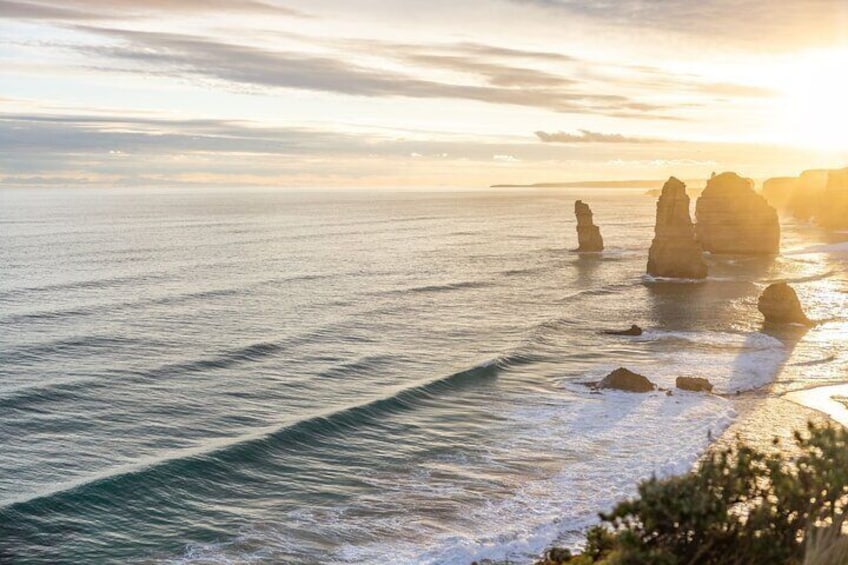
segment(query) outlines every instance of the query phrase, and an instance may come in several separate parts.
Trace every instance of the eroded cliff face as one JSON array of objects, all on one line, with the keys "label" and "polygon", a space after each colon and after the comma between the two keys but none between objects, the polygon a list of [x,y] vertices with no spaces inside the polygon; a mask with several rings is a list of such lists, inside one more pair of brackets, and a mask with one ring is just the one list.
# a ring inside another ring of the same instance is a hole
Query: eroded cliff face
[{"label": "eroded cliff face", "polygon": [[826,229],[843,229],[848,228],[848,168],[829,171],[827,183],[821,198],[821,205],[816,215],[817,222]]},{"label": "eroded cliff face", "polygon": [[718,254],[775,254],[779,253],[780,235],[780,227],[776,210],[768,204],[764,197],[754,191],[753,182],[734,173],[730,172],[712,176],[696,204],[696,235],[704,250]]},{"label": "eroded cliff face", "polygon": [[779,210],[786,210],[790,201],[798,191],[798,187],[801,181],[799,177],[774,177],[764,181],[761,193],[770,205]]},{"label": "eroded cliff face", "polygon": [[762,194],[771,206],[800,220],[811,220],[819,216],[824,206],[824,192],[828,182],[828,178],[831,171],[823,169],[804,170],[799,177],[779,177],[767,179],[763,185]]},{"label": "eroded cliff face", "polygon": [[655,235],[650,248],[647,269],[648,274],[654,276],[678,278],[693,278],[698,279],[707,277],[707,267],[704,261],[701,246],[696,240],[694,227],[689,212],[690,200],[686,192],[684,183],[672,176],[664,185],[657,204]]},{"label": "eroded cliff face", "polygon": [[589,206],[578,199],[574,204],[575,214],[577,219],[578,251],[583,252],[598,252],[603,251],[604,247],[603,240],[598,226],[594,225],[593,220],[593,214]]}]

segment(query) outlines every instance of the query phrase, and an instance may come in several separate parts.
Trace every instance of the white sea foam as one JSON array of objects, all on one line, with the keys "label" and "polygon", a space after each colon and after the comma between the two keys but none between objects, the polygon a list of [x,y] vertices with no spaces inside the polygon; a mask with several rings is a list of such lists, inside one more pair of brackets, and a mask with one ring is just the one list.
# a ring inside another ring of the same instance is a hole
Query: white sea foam
[{"label": "white sea foam", "polygon": [[[745,334],[725,332],[691,332],[648,330],[634,340],[649,342],[655,346],[656,354],[651,361],[628,367],[647,376],[657,385],[664,388],[673,388],[677,376],[695,376],[707,378],[714,385],[716,393],[732,393],[750,390],[761,387],[772,382],[787,358],[787,349],[778,339],[759,332]],[[595,380],[616,367],[604,366],[599,368],[585,380]]]},{"label": "white sea foam", "polygon": [[810,389],[791,392],[786,395],[786,398],[796,403],[819,411],[829,416],[830,418],[844,426],[848,426],[848,404],[845,403],[848,398],[848,384],[839,385],[820,387]]},{"label": "white sea foam", "polygon": [[555,540],[569,545],[578,541],[582,530],[597,522],[597,511],[611,509],[616,502],[633,495],[638,481],[654,475],[665,476],[686,472],[707,446],[711,437],[720,434],[732,421],[736,414],[729,400],[713,395],[678,393],[671,397],[660,391],[643,395],[615,391],[596,396],[584,389],[585,397],[575,410],[564,411],[554,406],[544,409],[528,407],[511,415],[517,425],[525,426],[534,432],[509,446],[516,454],[531,453],[533,448],[552,452],[568,463],[547,479],[524,482],[513,497],[479,509],[470,509],[481,528],[474,535],[446,536],[433,548],[401,562],[464,565],[476,560],[508,558],[527,561]]}]

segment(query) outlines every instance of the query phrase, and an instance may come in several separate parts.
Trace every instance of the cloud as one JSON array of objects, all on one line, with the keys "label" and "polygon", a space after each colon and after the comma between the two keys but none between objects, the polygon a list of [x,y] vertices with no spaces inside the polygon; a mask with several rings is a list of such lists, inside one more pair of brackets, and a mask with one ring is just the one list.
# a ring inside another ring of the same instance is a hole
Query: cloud
[{"label": "cloud", "polygon": [[71,21],[78,20],[85,20],[106,19],[104,16],[61,7],[23,2],[19,2],[4,0],[0,0],[0,18],[7,19],[24,19],[67,20]]},{"label": "cloud", "polygon": [[408,54],[402,59],[410,63],[424,66],[428,66],[470,74],[484,76],[490,85],[505,87],[549,87],[553,88],[576,84],[577,81],[563,76],[535,69],[509,66],[481,61],[471,57],[459,55],[425,54]]},{"label": "cloud", "polygon": [[197,13],[208,12],[246,13],[283,16],[306,16],[302,12],[257,0],[72,0],[31,2],[24,0],[0,0],[0,18],[15,19],[68,21],[96,21],[148,15]]},{"label": "cloud", "polygon": [[739,41],[777,44],[784,48],[806,43],[830,43],[844,39],[844,27],[848,22],[848,4],[843,0],[807,0],[777,4],[761,0],[639,0],[595,1],[573,0],[505,0],[511,3],[530,6],[549,11],[555,15],[559,12],[563,18],[584,17],[608,25],[632,28],[645,28],[669,32],[681,32],[687,35],[697,35],[735,42]]},{"label": "cloud", "polygon": [[621,134],[609,134],[594,132],[585,129],[581,129],[576,133],[569,133],[560,131],[554,132],[536,131],[535,134],[543,143],[649,143],[660,141],[647,138],[632,137],[628,137]]},{"label": "cloud", "polygon": [[[285,88],[318,91],[358,96],[462,99],[481,102],[542,108],[560,112],[584,113],[644,118],[665,118],[668,107],[634,100],[622,94],[600,94],[577,87],[572,80],[536,70],[494,65],[461,57],[406,55],[441,67],[485,76],[489,85],[460,82],[440,82],[415,77],[395,71],[352,64],[342,58],[291,51],[268,50],[191,35],[149,32],[86,26],[76,28],[118,40],[118,45],[74,47],[88,54],[133,63],[141,66],[134,72],[162,74],[182,78],[212,79],[235,85],[271,88]],[[123,73],[131,69],[117,68]]]},{"label": "cloud", "polygon": [[34,159],[38,156],[92,153],[113,155],[130,153],[163,154],[190,152],[214,153],[307,154],[323,150],[336,153],[351,152],[361,153],[368,149],[367,144],[355,137],[333,132],[299,128],[261,127],[245,122],[209,119],[187,120],[172,120],[131,117],[76,115],[0,114],[0,152],[7,154],[24,154]]}]

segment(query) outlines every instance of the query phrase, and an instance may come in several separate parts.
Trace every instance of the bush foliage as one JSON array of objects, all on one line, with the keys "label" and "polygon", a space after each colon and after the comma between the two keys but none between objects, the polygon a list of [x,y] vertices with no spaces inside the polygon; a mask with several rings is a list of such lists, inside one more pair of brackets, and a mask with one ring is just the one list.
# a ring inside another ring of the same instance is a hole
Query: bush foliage
[{"label": "bush foliage", "polygon": [[601,514],[602,524],[588,531],[583,553],[572,557],[567,550],[555,548],[548,551],[542,564],[597,565],[715,565],[784,564],[825,565],[844,563],[835,551],[847,545],[842,529],[848,497],[848,430],[830,425],[815,425],[811,423],[805,433],[796,433],[797,455],[789,457],[780,449],[761,451],[738,442],[735,447],[714,451],[707,455],[695,470],[685,475],[663,479],[652,478],[638,485],[638,497],[620,503],[608,514]]}]

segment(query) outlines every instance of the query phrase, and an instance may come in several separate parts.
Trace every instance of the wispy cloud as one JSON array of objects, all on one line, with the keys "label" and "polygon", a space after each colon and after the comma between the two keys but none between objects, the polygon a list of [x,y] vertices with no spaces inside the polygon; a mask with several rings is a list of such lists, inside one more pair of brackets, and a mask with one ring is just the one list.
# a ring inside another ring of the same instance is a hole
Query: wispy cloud
[{"label": "wispy cloud", "polygon": [[726,42],[758,42],[762,44],[779,44],[785,48],[794,43],[826,43],[844,37],[844,27],[848,22],[848,4],[843,0],[803,0],[777,4],[761,0],[626,0],[606,1],[562,0],[505,0],[511,3],[534,7],[567,17],[584,17],[607,25],[658,30],[719,38]]},{"label": "wispy cloud", "polygon": [[303,12],[277,5],[256,0],[80,0],[44,1],[32,2],[24,0],[0,0],[0,18],[17,19],[70,21],[88,20],[92,21],[161,14],[178,14],[211,12],[244,13],[284,16],[305,16]]},{"label": "wispy cloud", "polygon": [[[596,93],[579,87],[570,79],[537,70],[491,64],[459,56],[405,54],[406,59],[483,76],[489,84],[434,81],[380,68],[361,66],[333,56],[318,56],[295,51],[268,50],[191,35],[134,31],[111,28],[78,26],[82,30],[117,40],[115,45],[75,47],[82,52],[112,60],[129,61],[141,65],[137,72],[154,72],[179,77],[214,79],[228,83],[258,87],[300,89],[361,96],[459,99],[490,103],[542,108],[554,111],[644,118],[651,113],[657,118],[670,118],[671,107],[636,100],[621,94]],[[119,68],[122,73],[129,69]]]},{"label": "wispy cloud", "polygon": [[654,139],[635,137],[630,137],[619,134],[610,134],[595,132],[581,128],[577,133],[536,131],[535,134],[543,143],[562,143],[566,144],[575,143],[655,143],[660,141]]},{"label": "wispy cloud", "polygon": [[262,127],[249,123],[214,119],[172,120],[151,118],[83,115],[0,114],[0,152],[32,155],[86,153],[112,154],[121,153],[153,153],[208,152],[275,154],[303,154],[324,150],[338,153],[346,151],[364,152],[368,147],[356,137],[333,132],[300,128]]}]

